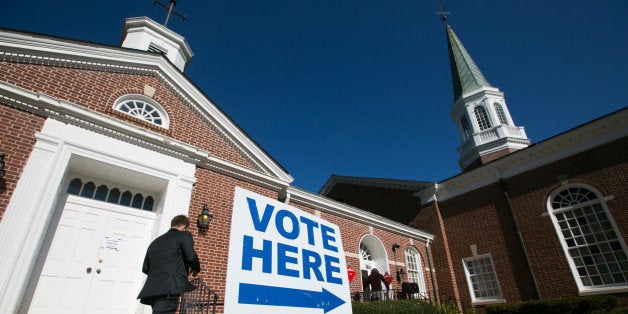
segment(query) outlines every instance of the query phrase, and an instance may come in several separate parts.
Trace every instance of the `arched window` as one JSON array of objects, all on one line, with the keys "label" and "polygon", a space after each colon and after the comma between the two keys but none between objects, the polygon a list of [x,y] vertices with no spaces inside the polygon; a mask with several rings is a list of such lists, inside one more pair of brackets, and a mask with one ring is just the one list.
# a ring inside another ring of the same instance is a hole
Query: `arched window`
[{"label": "arched window", "polygon": [[424,275],[420,253],[415,247],[409,246],[404,250],[407,270],[407,275],[408,281],[413,283],[417,283],[419,288],[419,292],[422,296],[426,296],[426,289],[425,284]]},{"label": "arched window", "polygon": [[118,204],[120,197],[121,192],[120,191],[118,188],[113,188],[109,194],[109,197],[107,198],[107,202],[110,203]]},{"label": "arched window", "polygon": [[461,125],[463,134],[463,141],[465,141],[469,139],[471,137],[472,133],[470,125],[466,115],[464,116],[462,116],[460,120]]},{"label": "arched window", "polygon": [[143,204],[144,199],[143,195],[140,193],[133,195],[133,201],[132,199],[131,207],[138,208],[138,209],[142,207],[142,202]]},{"label": "arched window", "polygon": [[142,209],[151,211],[153,209],[154,201],[153,197],[151,196],[148,196],[145,200]]},{"label": "arched window", "polygon": [[620,287],[624,288],[628,287],[628,256],[624,237],[620,235],[603,199],[598,193],[591,188],[583,186],[573,185],[553,192],[548,202],[548,210],[551,214],[552,220],[568,260],[575,279],[581,292],[594,291],[603,291]]},{"label": "arched window", "polygon": [[100,185],[97,189],[95,194],[94,199],[102,201],[105,201],[106,199],[107,194],[109,190],[107,186],[105,185]]},{"label": "arched window", "polygon": [[155,125],[168,129],[169,127],[169,122],[168,115],[161,105],[151,98],[138,94],[129,94],[121,97],[116,100],[113,107],[115,110]]},{"label": "arched window", "polygon": [[131,206],[131,202],[133,195],[130,191],[129,192],[128,190],[123,193],[122,194],[119,204],[125,206]]},{"label": "arched window", "polygon": [[502,106],[498,103],[494,103],[494,107],[497,114],[499,120],[501,124],[508,126],[509,124],[506,118],[506,116]]},{"label": "arched window", "polygon": [[360,243],[360,256],[362,263],[364,263],[367,267],[365,268],[369,269],[373,268],[374,264],[373,257],[371,252],[368,246],[364,243]]},{"label": "arched window", "polygon": [[481,130],[485,130],[491,127],[491,124],[488,115],[484,106],[476,106],[474,109],[474,113],[476,117],[477,122],[480,129]]},{"label": "arched window", "polygon": [[68,188],[66,192],[70,194],[77,195],[78,195],[83,184],[81,179],[77,178],[76,178],[72,180],[71,180],[69,184]]},{"label": "arched window", "polygon": [[83,187],[80,196],[88,198],[92,198],[95,192],[95,188],[96,188],[95,184],[92,182],[88,182],[83,185]]}]

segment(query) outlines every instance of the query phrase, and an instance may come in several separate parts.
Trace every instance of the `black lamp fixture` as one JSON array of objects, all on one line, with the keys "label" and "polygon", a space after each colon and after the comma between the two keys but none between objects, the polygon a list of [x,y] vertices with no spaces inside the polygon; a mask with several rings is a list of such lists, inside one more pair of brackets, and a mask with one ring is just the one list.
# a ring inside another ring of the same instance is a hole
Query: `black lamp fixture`
[{"label": "black lamp fixture", "polygon": [[211,221],[213,217],[213,215],[208,209],[208,208],[207,204],[204,204],[201,212],[198,217],[197,223],[199,230],[203,233],[207,231],[209,227]]},{"label": "black lamp fixture", "polygon": [[396,250],[400,248],[401,247],[398,243],[394,243],[392,246],[392,249],[396,266],[396,278],[398,282],[401,282],[402,278],[402,275],[405,275],[406,273],[403,269],[402,267],[401,269],[397,263],[396,254]]}]

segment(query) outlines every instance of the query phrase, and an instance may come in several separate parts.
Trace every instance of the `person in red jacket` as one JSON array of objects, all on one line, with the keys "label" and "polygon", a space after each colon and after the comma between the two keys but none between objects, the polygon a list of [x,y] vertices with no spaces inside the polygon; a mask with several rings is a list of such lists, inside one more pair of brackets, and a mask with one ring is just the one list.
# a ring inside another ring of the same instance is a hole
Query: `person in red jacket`
[{"label": "person in red jacket", "polygon": [[385,286],[387,292],[389,289],[389,285],[382,274],[376,269],[378,268],[373,268],[370,274],[367,279],[368,283],[370,286],[371,296],[371,300],[379,300],[383,299],[384,294],[382,290],[382,282]]}]

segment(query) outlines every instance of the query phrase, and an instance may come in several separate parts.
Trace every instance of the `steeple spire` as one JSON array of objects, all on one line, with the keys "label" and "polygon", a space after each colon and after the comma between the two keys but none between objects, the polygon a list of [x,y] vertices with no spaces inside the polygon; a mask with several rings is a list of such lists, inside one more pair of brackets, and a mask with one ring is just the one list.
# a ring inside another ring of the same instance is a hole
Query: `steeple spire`
[{"label": "steeple spire", "polygon": [[459,165],[463,171],[468,171],[520,149],[527,147],[530,143],[523,127],[516,126],[509,112],[503,93],[497,88],[492,86],[486,79],[450,26],[446,23],[446,32],[454,96],[454,100],[451,110],[451,117],[458,130],[462,145],[457,149],[460,156]]},{"label": "steeple spire", "polygon": [[492,87],[486,79],[461,42],[451,27],[446,23],[446,31],[452,80],[454,95],[454,101],[456,101],[462,94],[470,92],[483,87]]}]

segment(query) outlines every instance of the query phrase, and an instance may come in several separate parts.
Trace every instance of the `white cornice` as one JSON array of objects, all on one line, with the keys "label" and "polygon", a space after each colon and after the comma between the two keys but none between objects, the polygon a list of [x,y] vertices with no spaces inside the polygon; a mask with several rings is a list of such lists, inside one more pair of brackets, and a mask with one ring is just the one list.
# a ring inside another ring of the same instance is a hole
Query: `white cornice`
[{"label": "white cornice", "polygon": [[461,174],[438,183],[437,187],[415,193],[415,196],[420,197],[422,203],[427,203],[435,198],[439,201],[443,201],[493,183],[551,163],[576,154],[624,137],[628,135],[628,108],[618,111],[528,147],[491,162],[478,168]]},{"label": "white cornice", "polygon": [[117,120],[105,115],[84,108],[78,105],[43,94],[30,91],[4,82],[0,82],[0,101],[6,105],[30,112],[42,117],[53,119],[68,123],[146,148],[190,162],[202,168],[210,169],[233,177],[269,188],[276,191],[283,190],[289,185],[291,181],[284,181],[273,176],[249,169],[212,155],[208,152],[188,144],[146,129]]},{"label": "white cornice", "polygon": [[410,227],[409,226],[374,214],[367,211],[338,202],[317,194],[312,193],[292,187],[288,187],[287,191],[291,203],[299,204],[344,218],[400,235],[426,242],[432,241],[434,237],[433,235],[424,231]]},{"label": "white cornice", "polygon": [[176,93],[207,122],[213,125],[215,130],[226,140],[242,153],[245,157],[257,167],[271,176],[276,176],[280,181],[292,182],[294,179],[247,135],[173,65],[161,55],[127,49],[73,41],[11,31],[0,30],[0,60],[25,63],[52,65],[66,67],[115,72],[151,74],[156,76]]}]

